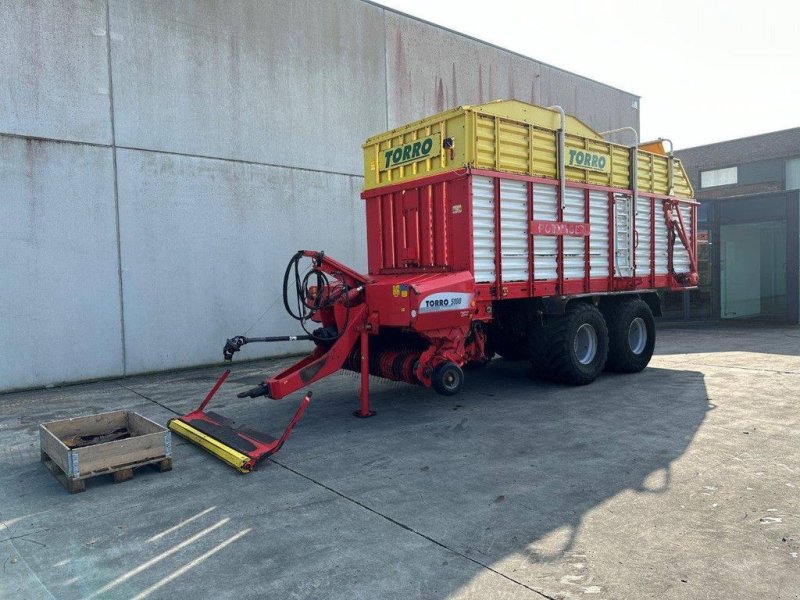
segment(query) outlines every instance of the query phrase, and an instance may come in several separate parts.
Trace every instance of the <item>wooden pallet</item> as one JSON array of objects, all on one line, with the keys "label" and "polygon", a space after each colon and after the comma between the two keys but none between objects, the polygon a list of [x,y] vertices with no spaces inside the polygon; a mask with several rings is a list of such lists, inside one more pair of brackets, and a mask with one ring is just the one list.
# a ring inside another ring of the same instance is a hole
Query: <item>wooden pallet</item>
[{"label": "wooden pallet", "polygon": [[82,476],[78,478],[70,478],[43,450],[41,453],[41,461],[45,466],[62,484],[69,493],[79,493],[85,491],[85,485],[86,479],[103,475],[110,475],[113,479],[114,483],[119,483],[132,479],[134,475],[134,469],[139,467],[148,465],[160,472],[170,471],[172,468],[172,459],[168,458],[156,459],[148,461],[144,461],[126,466],[122,466],[104,471]]},{"label": "wooden pallet", "polygon": [[135,468],[150,465],[162,473],[172,469],[170,432],[163,427],[135,413],[126,411],[117,411],[90,416],[40,424],[41,462],[64,486],[70,493],[84,492],[86,479],[110,474],[116,484],[133,478]]}]

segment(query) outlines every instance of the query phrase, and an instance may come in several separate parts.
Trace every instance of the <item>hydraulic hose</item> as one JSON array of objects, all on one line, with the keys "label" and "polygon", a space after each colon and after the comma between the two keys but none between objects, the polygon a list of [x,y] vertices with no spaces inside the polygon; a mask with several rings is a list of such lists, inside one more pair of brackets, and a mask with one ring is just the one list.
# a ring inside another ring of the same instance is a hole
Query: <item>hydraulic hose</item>
[{"label": "hydraulic hose", "polygon": [[[313,266],[302,277],[299,264],[304,255],[304,251],[298,251],[290,260],[285,271],[283,281],[283,300],[286,311],[292,318],[300,322],[302,329],[316,341],[331,343],[340,337],[342,331],[337,331],[335,335],[319,335],[316,331],[312,332],[307,329],[306,324],[314,314],[323,309],[331,307],[342,299],[346,310],[343,330],[349,321],[350,307],[348,296],[349,290],[343,280],[335,293],[331,287],[327,274],[318,268]],[[293,275],[294,283],[294,307],[290,299],[290,279]],[[311,286],[316,287],[316,293],[311,293]],[[327,294],[323,298],[323,290]]]}]

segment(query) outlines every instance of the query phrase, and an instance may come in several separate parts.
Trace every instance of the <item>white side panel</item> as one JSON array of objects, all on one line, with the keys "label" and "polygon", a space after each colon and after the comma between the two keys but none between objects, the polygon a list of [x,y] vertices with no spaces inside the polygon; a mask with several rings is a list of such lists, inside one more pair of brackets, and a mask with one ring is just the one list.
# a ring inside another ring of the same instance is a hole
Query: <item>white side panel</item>
[{"label": "white side panel", "polygon": [[[580,279],[584,277],[585,271],[585,237],[563,236],[564,264],[564,279]],[[563,221],[570,223],[586,223],[584,201],[584,191],[580,189],[573,189],[567,188],[565,191]]]},{"label": "white side panel", "polygon": [[501,254],[502,278],[503,282],[527,281],[529,260],[528,247],[528,227],[527,186],[526,182],[513,180],[504,180],[500,179],[501,236]]},{"label": "white side panel", "polygon": [[[557,278],[557,237],[537,235],[533,237],[534,255],[534,279],[539,280],[553,280]],[[534,184],[533,191],[534,219],[539,220],[556,221],[558,212],[556,188],[550,185]]]},{"label": "white side panel", "polygon": [[635,220],[635,227],[637,232],[635,253],[636,259],[636,276],[642,277],[650,275],[650,261],[651,229],[650,227],[652,202],[650,198],[637,197]]},{"label": "white side panel", "polygon": [[615,241],[614,245],[615,255],[615,276],[620,277],[628,277],[632,276],[632,251],[631,228],[632,206],[631,197],[620,194],[615,194],[614,199],[614,207]]},{"label": "white side panel", "polygon": [[667,231],[662,200],[656,198],[655,202],[655,275],[666,275],[668,272],[668,252]]},{"label": "white side panel", "polygon": [[[676,274],[687,273],[691,272],[688,252],[678,236],[676,234],[673,246],[674,250],[673,257],[673,269]],[[681,204],[679,208],[682,217],[685,230],[687,236],[690,241],[694,239],[694,233],[692,230],[691,211],[691,207],[688,205]]]},{"label": "white side panel", "polygon": [[494,230],[495,226],[494,213],[494,186],[492,178],[479,176],[475,176],[472,180],[473,251],[474,255],[474,272],[476,283],[495,282],[495,251]]},{"label": "white side panel", "polygon": [[609,241],[608,228],[609,224],[608,205],[608,193],[599,191],[590,191],[590,273],[592,277],[608,277],[608,255]]}]

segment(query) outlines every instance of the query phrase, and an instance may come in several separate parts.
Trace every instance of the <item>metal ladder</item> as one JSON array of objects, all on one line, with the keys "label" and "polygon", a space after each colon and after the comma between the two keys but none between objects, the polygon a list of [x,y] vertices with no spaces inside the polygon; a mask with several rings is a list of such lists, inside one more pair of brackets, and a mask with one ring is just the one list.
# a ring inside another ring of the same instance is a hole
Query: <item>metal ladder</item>
[{"label": "metal ladder", "polygon": [[[614,244],[615,264],[615,275],[619,277],[633,277],[635,270],[635,252],[636,248],[635,215],[638,187],[638,157],[639,133],[635,128],[627,126],[606,131],[599,133],[603,136],[628,131],[634,133],[634,145],[629,149],[630,155],[630,170],[631,196],[615,194],[614,204],[615,234]],[[619,204],[623,205],[621,210]]]},{"label": "metal ladder", "polygon": [[635,250],[634,212],[632,197],[625,194],[614,194],[614,242],[615,276],[620,277],[632,277],[634,267],[633,258]]}]

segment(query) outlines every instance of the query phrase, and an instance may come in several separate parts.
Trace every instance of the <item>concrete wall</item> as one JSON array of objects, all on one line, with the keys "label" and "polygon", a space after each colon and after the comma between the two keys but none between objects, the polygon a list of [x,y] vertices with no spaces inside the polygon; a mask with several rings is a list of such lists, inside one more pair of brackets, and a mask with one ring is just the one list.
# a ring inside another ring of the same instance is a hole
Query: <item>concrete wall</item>
[{"label": "concrete wall", "polygon": [[[452,106],[512,97],[543,104],[558,103],[599,130],[639,123],[636,96],[359,0],[309,0],[172,2],[108,0],[62,2],[0,0],[0,71],[7,76],[0,90],[0,178],[5,214],[0,225],[0,391],[217,362],[225,336],[243,332],[261,317],[250,334],[290,333],[297,329],[277,301],[283,269],[291,253],[302,247],[319,248],[359,269],[365,267],[360,144],[370,135]],[[247,347],[244,358],[294,351],[297,345]]]},{"label": "concrete wall", "polygon": [[83,144],[44,141],[0,136],[0,176],[2,200],[0,228],[0,382],[6,388],[116,375],[124,370],[121,340],[121,309],[118,277],[117,240],[112,157],[111,149]]}]

